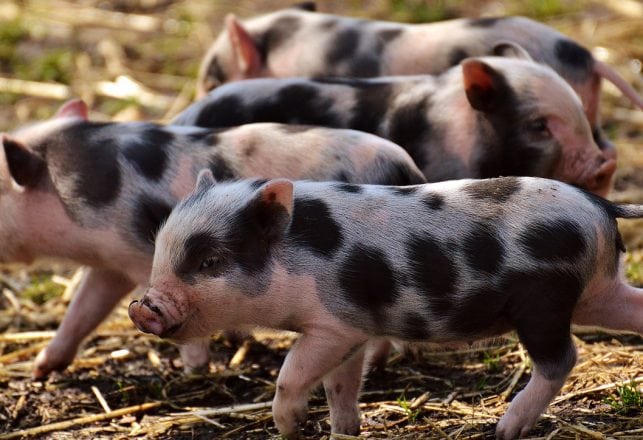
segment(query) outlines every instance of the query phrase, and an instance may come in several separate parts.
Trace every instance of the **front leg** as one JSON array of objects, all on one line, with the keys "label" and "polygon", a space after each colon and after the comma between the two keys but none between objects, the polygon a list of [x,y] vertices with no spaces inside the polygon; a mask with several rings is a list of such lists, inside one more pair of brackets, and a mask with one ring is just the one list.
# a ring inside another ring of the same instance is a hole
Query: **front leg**
[{"label": "front leg", "polygon": [[34,378],[41,378],[56,370],[64,370],[73,360],[80,344],[85,337],[99,325],[125,295],[135,287],[134,283],[120,273],[93,268],[89,268],[84,274],[80,285],[73,298],[53,339],[37,356],[33,372]]},{"label": "front leg", "polygon": [[308,392],[327,374],[355,354],[356,348],[361,348],[366,339],[355,337],[349,337],[339,332],[325,332],[314,334],[303,334],[293,346],[287,355],[277,380],[277,389],[273,403],[273,417],[278,430],[285,438],[292,439],[298,437],[300,428],[305,422],[307,415]]},{"label": "front leg", "polygon": [[189,374],[197,374],[201,372],[207,372],[207,368],[210,356],[209,348],[210,338],[204,338],[195,340],[179,345],[179,350],[184,367],[184,371]]},{"label": "front leg", "polygon": [[360,429],[360,421],[358,403],[358,396],[361,388],[364,360],[365,356],[363,347],[359,347],[356,353],[335,369],[328,375],[324,378],[323,383],[330,410],[331,432],[333,434],[359,435]]}]

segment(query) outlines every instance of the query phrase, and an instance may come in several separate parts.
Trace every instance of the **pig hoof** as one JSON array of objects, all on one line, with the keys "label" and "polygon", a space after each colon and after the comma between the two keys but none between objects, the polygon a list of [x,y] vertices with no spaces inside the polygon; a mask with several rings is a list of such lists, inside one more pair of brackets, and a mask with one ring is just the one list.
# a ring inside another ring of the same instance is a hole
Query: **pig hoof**
[{"label": "pig hoof", "polygon": [[359,418],[350,420],[340,421],[333,425],[331,430],[332,434],[340,434],[354,436],[359,436],[360,432],[360,422]]},{"label": "pig hoof", "polygon": [[57,359],[48,352],[50,351],[46,348],[38,354],[34,363],[34,368],[32,374],[33,378],[38,379],[44,378],[54,371],[61,371],[68,367],[72,359],[60,358]]},{"label": "pig hoof", "polygon": [[497,425],[496,432],[496,440],[510,440],[525,437],[533,425],[533,423],[528,422],[512,415],[513,414],[507,413],[500,419]]}]

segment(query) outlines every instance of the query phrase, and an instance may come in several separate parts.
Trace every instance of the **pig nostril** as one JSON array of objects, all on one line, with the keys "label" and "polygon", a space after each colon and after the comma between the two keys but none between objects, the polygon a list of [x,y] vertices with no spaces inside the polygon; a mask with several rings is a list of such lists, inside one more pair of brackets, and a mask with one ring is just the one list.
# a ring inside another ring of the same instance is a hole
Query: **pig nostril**
[{"label": "pig nostril", "polygon": [[141,304],[145,306],[151,310],[151,311],[160,316],[164,316],[163,315],[160,309],[156,306],[152,304],[148,298],[144,298],[141,300]]},{"label": "pig nostril", "polygon": [[133,300],[129,305],[128,307],[130,307],[135,304],[139,302],[138,300]]}]

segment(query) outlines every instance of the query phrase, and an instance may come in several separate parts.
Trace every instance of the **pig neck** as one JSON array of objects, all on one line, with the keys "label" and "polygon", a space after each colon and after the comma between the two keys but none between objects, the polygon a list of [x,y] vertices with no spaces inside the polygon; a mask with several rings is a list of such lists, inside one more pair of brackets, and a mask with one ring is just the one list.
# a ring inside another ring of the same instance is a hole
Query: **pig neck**
[{"label": "pig neck", "polygon": [[266,289],[261,289],[262,293],[242,294],[235,297],[232,315],[227,313],[226,320],[234,326],[240,323],[250,326],[258,326],[305,333],[309,333],[321,327],[330,326],[335,320],[328,310],[321,303],[317,290],[317,274],[303,270],[293,270],[297,265],[292,262],[302,256],[301,252],[295,251],[288,245],[281,245],[273,249],[273,255],[271,264],[270,281]]},{"label": "pig neck", "polygon": [[460,79],[450,76],[444,85],[437,83],[435,92],[428,98],[428,112],[427,117],[431,125],[422,141],[422,148],[425,152],[425,162],[422,166],[422,170],[429,182],[463,178],[479,177],[473,170],[474,152],[478,151],[480,144],[479,133],[481,121],[476,111],[469,104]]}]

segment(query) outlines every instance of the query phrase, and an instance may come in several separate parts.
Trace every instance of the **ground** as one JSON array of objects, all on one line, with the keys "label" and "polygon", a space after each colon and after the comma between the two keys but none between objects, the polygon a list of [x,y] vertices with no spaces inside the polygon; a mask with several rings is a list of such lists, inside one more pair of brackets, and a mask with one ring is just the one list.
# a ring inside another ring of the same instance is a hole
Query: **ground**
[{"label": "ground", "polygon": [[[29,377],[35,355],[48,342],[63,316],[73,285],[74,267],[45,263],[30,268],[14,267],[0,270],[0,439],[27,436],[46,438],[278,438],[269,412],[276,376],[294,335],[259,331],[255,341],[232,342],[218,334],[211,341],[213,357],[208,370],[198,375],[185,375],[175,346],[136,331],[126,315],[127,298],[112,316],[87,340],[71,368],[38,382]],[[79,1],[11,0],[0,3],[0,132],[50,116],[65,99],[80,96],[90,104],[92,119],[169,119],[191,101],[198,64],[229,11],[248,17],[295,1],[257,1],[85,0]],[[370,373],[361,398],[363,438],[489,438],[512,397],[527,383],[531,365],[512,336],[504,340],[453,349],[423,350],[405,355],[393,354],[386,368]],[[401,21],[426,21],[462,16],[521,14],[542,20],[576,39],[613,67],[642,93],[641,64],[643,57],[643,4],[632,0],[586,1],[484,1],[480,2],[399,0],[318,1],[322,11]],[[643,337],[586,332],[575,335],[580,358],[564,388],[530,435],[536,438],[643,438]],[[602,95],[603,128],[619,150],[619,169],[610,200],[643,204],[643,114],[607,84]],[[643,285],[643,221],[621,221],[620,226],[628,251],[625,264],[630,283]],[[319,389],[310,400],[310,420],[304,430],[309,438],[329,438],[328,412],[323,394]]]}]

